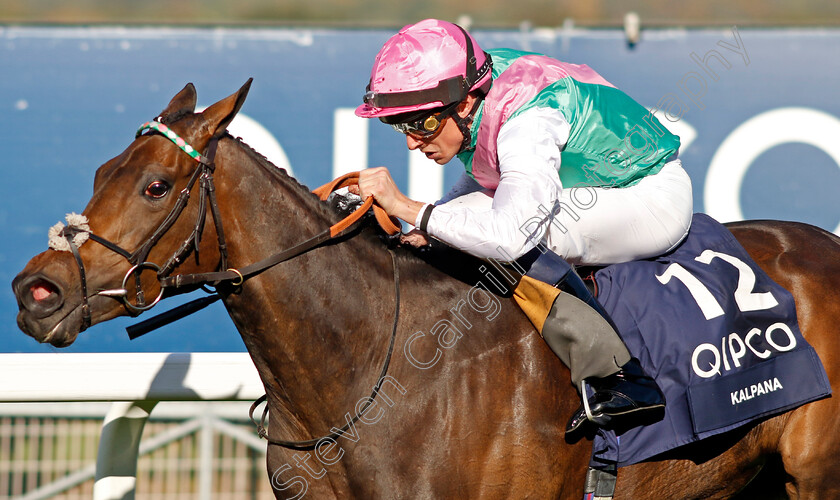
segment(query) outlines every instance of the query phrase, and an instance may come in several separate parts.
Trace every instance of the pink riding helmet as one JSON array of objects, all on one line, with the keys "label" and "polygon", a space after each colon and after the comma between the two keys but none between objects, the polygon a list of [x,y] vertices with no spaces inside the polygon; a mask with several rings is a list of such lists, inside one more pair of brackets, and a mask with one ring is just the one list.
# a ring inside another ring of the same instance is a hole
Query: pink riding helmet
[{"label": "pink riding helmet", "polygon": [[461,26],[431,18],[405,27],[387,41],[376,56],[363,104],[356,109],[355,115],[366,118],[381,117],[435,108],[463,100],[469,91],[480,88],[491,79],[491,59]]}]

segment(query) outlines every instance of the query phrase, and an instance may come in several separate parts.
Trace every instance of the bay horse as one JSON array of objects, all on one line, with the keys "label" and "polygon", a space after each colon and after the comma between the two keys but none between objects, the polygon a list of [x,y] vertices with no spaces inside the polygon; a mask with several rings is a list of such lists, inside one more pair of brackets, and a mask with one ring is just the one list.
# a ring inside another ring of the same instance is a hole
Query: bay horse
[{"label": "bay horse", "polygon": [[[461,256],[447,273],[412,251],[384,243],[374,226],[364,226],[247,278],[223,281],[216,287],[258,370],[268,396],[268,437],[286,440],[319,440],[313,445],[294,448],[268,445],[267,470],[277,498],[580,498],[590,452],[589,440],[565,441],[564,422],[579,402],[567,371],[512,300],[489,292],[489,282],[470,281],[468,267],[480,278],[486,270],[480,261]],[[296,245],[339,221],[337,211],[225,130],[246,99],[250,81],[236,93],[195,114],[196,92],[191,83],[174,97],[158,119],[199,152],[213,148],[211,174],[190,183],[199,164],[160,133],[139,135],[122,153],[97,169],[92,197],[84,211],[93,235],[110,244],[80,243],[73,252],[49,250],[34,257],[12,283],[20,308],[17,325],[36,340],[60,347],[70,345],[83,328],[122,315],[139,313],[163,292],[156,271],[165,261],[181,275],[244,267]],[[837,397],[817,401],[778,416],[619,470],[615,499],[774,498],[840,498],[840,423]],[[821,357],[833,387],[838,389],[840,238],[810,225],[762,220],[728,226],[762,268],[795,296],[801,330]],[[216,199],[177,196],[189,186],[210,182]],[[114,289],[126,295],[135,282],[145,297],[119,298]],[[125,257],[140,252],[143,264],[135,270]],[[185,207],[178,217],[171,217],[178,203]],[[393,350],[388,350],[395,318]]]}]

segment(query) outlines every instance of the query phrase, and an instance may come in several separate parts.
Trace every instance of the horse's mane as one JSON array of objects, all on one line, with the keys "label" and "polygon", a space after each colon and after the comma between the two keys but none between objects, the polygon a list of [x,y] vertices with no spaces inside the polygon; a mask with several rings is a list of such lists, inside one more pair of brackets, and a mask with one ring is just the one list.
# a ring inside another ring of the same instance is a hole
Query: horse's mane
[{"label": "horse's mane", "polygon": [[[369,213],[363,218],[359,229],[353,234],[353,238],[363,238],[373,249],[386,247],[396,249],[401,263],[415,268],[431,266],[456,279],[469,284],[474,284],[482,275],[479,269],[487,269],[493,266],[483,266],[485,262],[435,239],[430,246],[419,249],[399,243],[399,237],[388,236],[378,225],[373,215]],[[320,213],[332,223],[336,222],[354,211],[362,202],[358,197],[335,194],[326,202],[322,201],[305,185],[301,183],[284,169],[275,165],[267,158],[249,145],[241,138],[226,134],[231,139],[257,164],[272,175],[280,183],[299,195],[307,204],[306,208]],[[498,274],[495,270],[486,271]]]},{"label": "horse's mane", "polygon": [[225,137],[229,138],[235,141],[245,153],[261,167],[275,178],[283,185],[289,187],[293,191],[301,195],[301,198],[310,202],[311,208],[329,216],[332,221],[337,215],[334,211],[324,210],[329,206],[321,201],[318,197],[312,193],[310,189],[288,173],[285,169],[274,164],[266,157],[249,145],[240,137],[235,137],[226,132]]},{"label": "horse's mane", "polygon": [[[335,194],[325,202],[320,200],[308,187],[289,174],[285,169],[274,164],[262,154],[249,145],[240,137],[233,137],[229,133],[225,136],[235,141],[246,155],[284,186],[299,196],[307,204],[306,208],[322,215],[332,224],[352,213],[363,202],[357,197]],[[387,236],[377,225],[373,216],[369,214],[363,218],[359,228],[374,228],[374,231],[367,231],[377,236],[369,238],[372,243],[379,246],[393,246],[398,242]]]}]

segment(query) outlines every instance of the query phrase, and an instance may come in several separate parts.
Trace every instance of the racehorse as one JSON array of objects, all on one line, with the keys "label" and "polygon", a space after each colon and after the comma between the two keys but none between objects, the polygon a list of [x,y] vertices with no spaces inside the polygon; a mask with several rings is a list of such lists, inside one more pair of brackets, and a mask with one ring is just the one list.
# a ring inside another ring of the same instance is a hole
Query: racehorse
[{"label": "racehorse", "polygon": [[[216,287],[259,372],[268,397],[270,439],[311,442],[291,447],[268,445],[267,470],[277,498],[580,498],[591,445],[588,440],[566,441],[564,422],[580,401],[564,368],[511,298],[493,288],[486,263],[463,256],[447,267],[385,241],[372,225],[358,226],[251,275],[241,270],[324,231],[341,219],[336,210],[225,130],[247,97],[250,81],[236,93],[195,114],[196,89],[189,83],[158,117],[183,143],[157,132],[139,135],[122,153],[97,169],[93,196],[84,211],[94,242],[72,244],[70,252],[49,250],[33,258],[13,282],[22,330],[39,341],[67,347],[86,326],[147,309],[157,297],[181,292],[170,286],[176,274],[216,273]],[[840,423],[837,398],[827,398],[708,440],[681,447],[649,461],[619,469],[616,495],[618,499],[759,498],[840,498]],[[762,220],[728,226],[761,267],[795,296],[800,329],[821,357],[833,387],[838,388],[836,325],[840,324],[840,238],[810,225]],[[199,164],[184,150],[207,151]],[[81,230],[62,233],[71,241]]]}]

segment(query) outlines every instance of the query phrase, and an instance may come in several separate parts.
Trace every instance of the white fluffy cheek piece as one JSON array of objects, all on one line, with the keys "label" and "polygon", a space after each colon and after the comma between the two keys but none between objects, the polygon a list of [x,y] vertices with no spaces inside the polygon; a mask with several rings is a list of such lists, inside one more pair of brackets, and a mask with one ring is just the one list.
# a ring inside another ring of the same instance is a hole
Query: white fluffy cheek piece
[{"label": "white fluffy cheek piece", "polygon": [[[67,226],[76,227],[82,231],[74,235],[73,242],[78,248],[89,239],[89,233],[90,229],[87,218],[83,215],[74,213],[70,213],[66,215]],[[59,251],[70,251],[70,246],[67,240],[61,233],[65,226],[63,222],[59,222],[51,227],[48,232],[49,244],[49,248]]]}]

